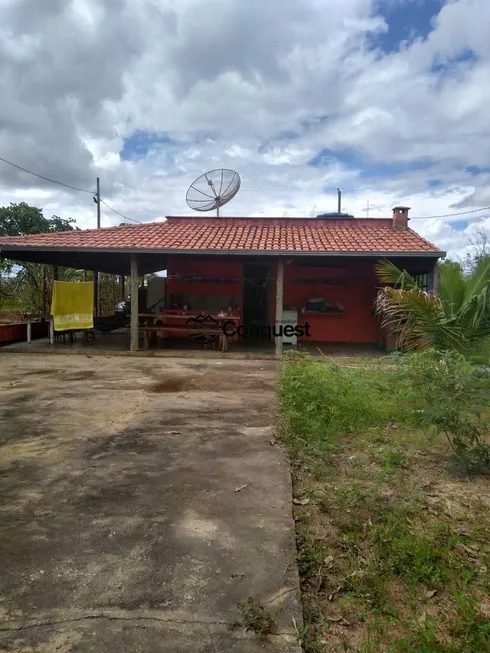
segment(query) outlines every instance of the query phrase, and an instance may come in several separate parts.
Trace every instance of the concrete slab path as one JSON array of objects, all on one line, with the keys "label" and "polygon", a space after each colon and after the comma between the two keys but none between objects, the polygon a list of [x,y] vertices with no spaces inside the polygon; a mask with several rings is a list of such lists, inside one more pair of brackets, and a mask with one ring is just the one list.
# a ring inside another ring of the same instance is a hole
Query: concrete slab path
[{"label": "concrete slab path", "polygon": [[[293,622],[301,623],[288,464],[281,448],[275,444],[273,418],[276,363],[269,361],[237,361],[55,356],[1,353],[0,358],[0,650],[21,653],[139,652],[144,653],[214,653],[299,652]],[[273,633],[266,639],[233,624],[241,618],[237,605],[251,597],[261,602],[274,619]]]}]

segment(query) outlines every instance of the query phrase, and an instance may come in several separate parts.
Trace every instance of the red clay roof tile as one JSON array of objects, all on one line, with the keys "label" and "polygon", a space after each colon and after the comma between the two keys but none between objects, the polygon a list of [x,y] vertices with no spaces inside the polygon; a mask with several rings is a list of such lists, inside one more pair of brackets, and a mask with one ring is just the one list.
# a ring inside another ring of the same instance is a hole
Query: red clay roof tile
[{"label": "red clay roof tile", "polygon": [[325,253],[343,252],[430,253],[437,254],[441,251],[412,230],[393,230],[391,219],[365,219],[271,218],[218,218],[170,217],[164,222],[147,223],[140,225],[126,225],[96,230],[86,230],[6,237],[0,237],[0,249],[31,247],[47,249],[57,248],[80,249],[86,248],[117,249],[185,250],[202,251],[297,251]]}]

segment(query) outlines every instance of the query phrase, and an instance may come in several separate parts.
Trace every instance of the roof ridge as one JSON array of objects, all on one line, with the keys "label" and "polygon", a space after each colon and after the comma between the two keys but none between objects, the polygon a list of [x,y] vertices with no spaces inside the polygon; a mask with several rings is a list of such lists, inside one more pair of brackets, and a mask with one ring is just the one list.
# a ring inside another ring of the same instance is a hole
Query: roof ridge
[{"label": "roof ridge", "polygon": [[371,218],[363,217],[355,217],[343,218],[312,216],[225,216],[205,215],[201,216],[195,215],[168,215],[164,217],[168,220],[183,221],[231,221],[235,220],[239,221],[243,220],[258,221],[278,220],[286,222],[290,222],[308,220],[314,221],[319,223],[326,222],[340,222],[351,223],[363,221],[364,222],[375,222],[388,221],[392,222],[392,217]]}]

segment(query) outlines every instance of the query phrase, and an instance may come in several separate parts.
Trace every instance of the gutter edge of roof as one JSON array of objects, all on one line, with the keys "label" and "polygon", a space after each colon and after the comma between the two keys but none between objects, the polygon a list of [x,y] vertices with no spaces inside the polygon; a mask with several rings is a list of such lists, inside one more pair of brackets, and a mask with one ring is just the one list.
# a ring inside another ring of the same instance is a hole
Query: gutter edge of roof
[{"label": "gutter edge of roof", "polygon": [[0,245],[0,255],[4,252],[38,251],[43,252],[103,253],[130,254],[193,255],[191,254],[227,256],[235,255],[280,256],[330,256],[371,257],[394,256],[417,257],[445,258],[447,253],[439,250],[405,251],[401,250],[389,251],[382,250],[363,251],[355,250],[351,251],[309,250],[223,250],[209,249],[205,250],[197,249],[158,248],[154,249],[146,248],[135,248],[81,247],[69,248],[61,246],[48,246]]}]

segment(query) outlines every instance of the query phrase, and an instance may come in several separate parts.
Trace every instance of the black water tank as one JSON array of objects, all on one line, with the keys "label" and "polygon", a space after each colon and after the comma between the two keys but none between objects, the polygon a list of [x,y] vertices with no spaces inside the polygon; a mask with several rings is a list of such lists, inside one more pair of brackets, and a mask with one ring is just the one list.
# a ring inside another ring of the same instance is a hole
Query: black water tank
[{"label": "black water tank", "polygon": [[353,219],[354,217],[353,215],[345,213],[331,212],[327,212],[329,213],[323,213],[316,216],[318,218],[339,219]]}]

